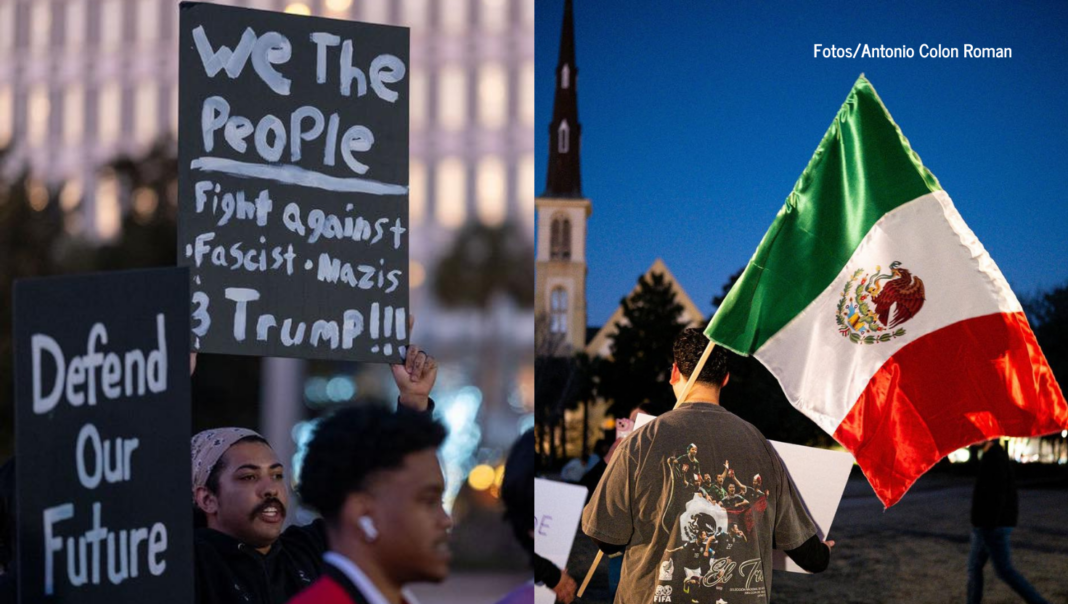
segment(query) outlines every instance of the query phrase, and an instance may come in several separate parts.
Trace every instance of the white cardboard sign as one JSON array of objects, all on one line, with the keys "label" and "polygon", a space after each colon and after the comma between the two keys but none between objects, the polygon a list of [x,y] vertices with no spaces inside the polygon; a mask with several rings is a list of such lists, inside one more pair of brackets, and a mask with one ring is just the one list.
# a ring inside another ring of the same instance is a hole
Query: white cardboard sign
[{"label": "white cardboard sign", "polygon": [[[786,469],[816,526],[818,535],[822,541],[826,539],[843,494],[854,460],[850,453],[815,448],[773,441],[769,441],[782,460]],[[780,550],[773,550],[773,570],[806,573]]]},{"label": "white cardboard sign", "polygon": [[656,417],[648,414],[640,413],[636,417],[634,427],[634,432],[648,423],[655,419]]},{"label": "white cardboard sign", "polygon": [[[587,495],[587,488],[580,486],[542,479],[535,479],[535,552],[561,568],[566,567]],[[553,604],[556,594],[545,586],[537,586],[535,600],[536,604]],[[574,577],[581,574],[581,569],[569,569],[569,574]]]}]

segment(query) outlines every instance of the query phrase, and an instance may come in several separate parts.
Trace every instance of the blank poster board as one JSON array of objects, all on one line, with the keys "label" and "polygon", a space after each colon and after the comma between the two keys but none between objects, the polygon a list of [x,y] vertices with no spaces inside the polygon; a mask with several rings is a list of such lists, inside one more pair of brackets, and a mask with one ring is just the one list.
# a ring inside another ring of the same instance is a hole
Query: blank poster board
[{"label": "blank poster board", "polygon": [[[579,524],[588,489],[580,486],[542,479],[535,479],[535,552],[562,568],[566,567],[576,532]],[[535,600],[536,604],[553,604],[556,594],[545,586],[537,586]],[[569,572],[574,577],[578,572]],[[570,569],[576,571],[581,569]]]},{"label": "blank poster board", "polygon": [[[769,441],[782,460],[787,471],[817,527],[817,532],[821,539],[826,539],[841,500],[854,460],[849,453],[803,446],[773,441]],[[773,570],[806,573],[780,550],[773,550]]]}]

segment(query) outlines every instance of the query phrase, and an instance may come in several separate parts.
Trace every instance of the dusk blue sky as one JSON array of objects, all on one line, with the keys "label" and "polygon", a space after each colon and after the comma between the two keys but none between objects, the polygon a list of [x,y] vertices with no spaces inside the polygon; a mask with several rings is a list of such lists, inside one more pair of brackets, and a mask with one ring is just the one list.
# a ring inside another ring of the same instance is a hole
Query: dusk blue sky
[{"label": "dusk blue sky", "polygon": [[[860,73],[865,74],[926,166],[932,171],[1021,298],[1068,282],[1068,2],[893,2],[743,3],[714,0],[575,0],[577,83],[582,139],[583,194],[592,201],[588,246],[588,324],[600,326],[658,256],[663,259],[703,313],[712,313],[711,301],[733,272],[747,263]],[[563,0],[537,0],[536,99],[536,187],[543,191]],[[813,44],[853,48],[860,44],[910,47],[917,53],[913,58],[851,59],[813,58]],[[1012,59],[964,59],[965,43],[981,47],[1012,47]],[[963,56],[953,59],[920,59],[919,46],[959,47]]]}]

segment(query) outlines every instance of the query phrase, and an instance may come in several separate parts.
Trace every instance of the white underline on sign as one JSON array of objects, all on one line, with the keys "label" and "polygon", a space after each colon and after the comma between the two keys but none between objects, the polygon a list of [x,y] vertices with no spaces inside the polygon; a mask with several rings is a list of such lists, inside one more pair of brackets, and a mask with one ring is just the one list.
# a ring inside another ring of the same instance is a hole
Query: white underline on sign
[{"label": "white underline on sign", "polygon": [[309,170],[292,165],[273,165],[245,162],[215,157],[202,157],[191,161],[191,169],[209,172],[220,172],[242,177],[251,177],[272,180],[283,183],[340,192],[352,192],[379,195],[406,195],[409,187],[361,178],[340,178]]}]

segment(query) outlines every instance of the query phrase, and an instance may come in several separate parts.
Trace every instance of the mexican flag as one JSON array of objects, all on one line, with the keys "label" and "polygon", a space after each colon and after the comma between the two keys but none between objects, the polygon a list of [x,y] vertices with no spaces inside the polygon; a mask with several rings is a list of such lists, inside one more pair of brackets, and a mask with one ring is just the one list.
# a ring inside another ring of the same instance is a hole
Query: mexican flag
[{"label": "mexican flag", "polygon": [[1044,435],[1068,427],[1068,406],[1016,298],[1003,275],[899,129],[868,81],[861,75],[743,273],[704,332],[712,341],[742,355],[754,355],[776,376],[790,402],[851,452],[886,507],[894,505],[923,473],[951,451],[990,437]]}]

